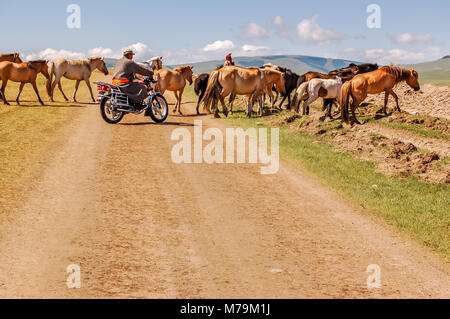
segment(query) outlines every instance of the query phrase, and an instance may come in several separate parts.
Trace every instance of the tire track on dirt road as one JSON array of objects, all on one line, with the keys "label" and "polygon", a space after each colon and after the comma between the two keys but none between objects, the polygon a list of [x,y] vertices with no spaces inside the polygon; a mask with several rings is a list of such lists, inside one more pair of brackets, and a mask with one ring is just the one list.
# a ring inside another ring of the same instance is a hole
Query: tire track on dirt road
[{"label": "tire track on dirt road", "polygon": [[[183,127],[193,131],[193,120],[202,118],[204,127],[224,128],[222,122],[204,117],[171,115],[165,125],[157,125],[142,117],[128,116],[121,125],[108,125],[101,120],[97,107],[87,107],[66,130],[70,140],[49,159],[47,168],[18,209],[0,214],[0,297],[49,297],[72,298],[84,297],[139,298],[248,298],[391,297],[450,297],[450,268],[442,260],[400,236],[370,215],[327,188],[314,178],[282,161],[278,175],[264,176],[260,174],[259,165],[241,164],[174,164],[171,159],[171,148],[175,143],[170,138],[173,128]],[[66,267],[70,264],[80,264],[82,288],[69,290],[66,285]],[[368,264],[379,264],[382,272],[382,289],[367,290]],[[186,114],[195,112],[193,106],[186,104],[182,106]]]}]

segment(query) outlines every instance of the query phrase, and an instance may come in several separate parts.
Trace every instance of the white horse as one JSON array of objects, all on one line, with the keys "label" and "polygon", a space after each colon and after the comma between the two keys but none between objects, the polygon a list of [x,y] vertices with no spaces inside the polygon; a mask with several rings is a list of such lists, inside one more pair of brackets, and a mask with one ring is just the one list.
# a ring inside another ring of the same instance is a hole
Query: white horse
[{"label": "white horse", "polygon": [[[60,58],[48,64],[49,68],[49,77],[46,84],[48,93],[52,102],[53,102],[53,95],[56,84],[57,84],[65,100],[68,101],[68,99],[64,93],[60,82],[62,77],[72,80],[76,80],[75,89],[73,95],[73,101],[76,102],[76,95],[80,81],[84,80],[88,88],[89,88],[92,100],[95,101],[89,80],[92,72],[97,69],[107,75],[109,73],[103,58],[101,57],[94,57],[81,60],[75,60],[63,58]],[[55,80],[52,84],[53,75],[55,75]]]},{"label": "white horse", "polygon": [[142,66],[142,67],[151,69],[152,71],[156,71],[162,69],[162,56],[157,56],[143,62],[142,63],[138,62],[137,63]]},{"label": "white horse", "polygon": [[343,83],[341,78],[337,77],[336,79],[313,79],[300,85],[296,92],[296,97],[298,100],[298,104],[295,106],[298,113],[300,103],[304,100],[303,106],[303,110],[302,114],[305,115],[309,112],[309,105],[321,97],[325,99],[335,99],[339,100]]}]

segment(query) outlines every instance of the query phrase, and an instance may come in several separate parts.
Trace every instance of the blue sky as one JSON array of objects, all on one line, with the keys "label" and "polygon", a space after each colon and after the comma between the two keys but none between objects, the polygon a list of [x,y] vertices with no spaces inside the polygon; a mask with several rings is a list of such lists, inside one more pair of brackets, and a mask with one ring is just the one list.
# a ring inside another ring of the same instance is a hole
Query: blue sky
[{"label": "blue sky", "polygon": [[[450,2],[446,0],[422,1],[388,0],[304,1],[228,0],[223,2],[199,0],[195,1],[87,1],[83,0],[59,1],[0,1],[0,27],[1,33],[0,52],[19,52],[26,58],[54,58],[60,56],[79,58],[90,55],[119,56],[123,48],[133,48],[137,53],[137,59],[143,60],[156,55],[164,55],[164,63],[184,63],[223,58],[226,53],[233,52],[234,56],[250,55],[297,54],[353,59],[363,61],[385,63],[412,63],[436,59],[450,53]],[[373,2],[381,7],[381,29],[368,29],[366,22],[368,15],[365,8]],[[69,29],[65,23],[69,14],[65,10],[70,3],[78,4],[81,9],[81,29]]]}]

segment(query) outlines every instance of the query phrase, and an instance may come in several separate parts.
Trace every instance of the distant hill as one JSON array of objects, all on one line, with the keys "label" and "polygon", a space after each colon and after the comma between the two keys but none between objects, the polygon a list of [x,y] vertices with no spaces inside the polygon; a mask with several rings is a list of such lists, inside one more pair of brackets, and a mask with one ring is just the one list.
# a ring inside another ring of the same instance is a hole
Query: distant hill
[{"label": "distant hill", "polygon": [[[297,73],[305,73],[309,71],[315,71],[325,73],[327,73],[331,70],[346,67],[351,63],[358,63],[358,62],[349,60],[325,58],[299,55],[279,55],[275,56],[240,57],[234,58],[236,65],[247,67],[259,67],[266,63],[272,63],[272,64],[286,67]],[[191,63],[194,67],[194,72],[198,74],[214,70],[218,66],[223,64],[224,60],[214,60],[216,61],[211,61],[195,63]],[[174,68],[180,65],[169,66]]]},{"label": "distant hill", "polygon": [[446,55],[448,56],[445,56],[441,59],[450,59],[450,55]]},{"label": "distant hill", "polygon": [[[279,55],[275,56],[242,57],[234,58],[236,65],[247,67],[259,67],[266,63],[272,63],[272,64],[286,67],[298,73],[305,73],[309,71],[315,71],[325,73],[327,73],[331,70],[346,67],[351,63],[358,63],[358,62],[349,60],[325,58],[299,55]],[[194,66],[194,72],[198,74],[212,71],[218,66],[223,64],[224,60],[213,60],[215,61],[210,61],[194,63],[189,63]],[[105,58],[106,65],[110,68],[114,67],[117,59]],[[166,65],[164,66],[172,69],[181,65]]]},{"label": "distant hill", "polygon": [[450,71],[450,56],[449,56],[442,59],[434,61],[415,64],[412,64],[404,65],[404,67],[409,68],[414,68],[416,71],[421,72],[443,71]]}]

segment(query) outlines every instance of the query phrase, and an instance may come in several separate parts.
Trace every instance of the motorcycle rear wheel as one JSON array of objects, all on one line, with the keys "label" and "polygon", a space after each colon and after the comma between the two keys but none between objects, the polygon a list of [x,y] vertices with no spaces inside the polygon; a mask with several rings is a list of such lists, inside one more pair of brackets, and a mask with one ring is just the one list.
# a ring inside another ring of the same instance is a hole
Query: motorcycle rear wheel
[{"label": "motorcycle rear wheel", "polygon": [[124,116],[124,112],[114,111],[112,109],[111,101],[109,97],[104,97],[101,101],[100,106],[100,110],[102,117],[104,121],[110,124],[116,124],[120,122],[123,118]]}]

